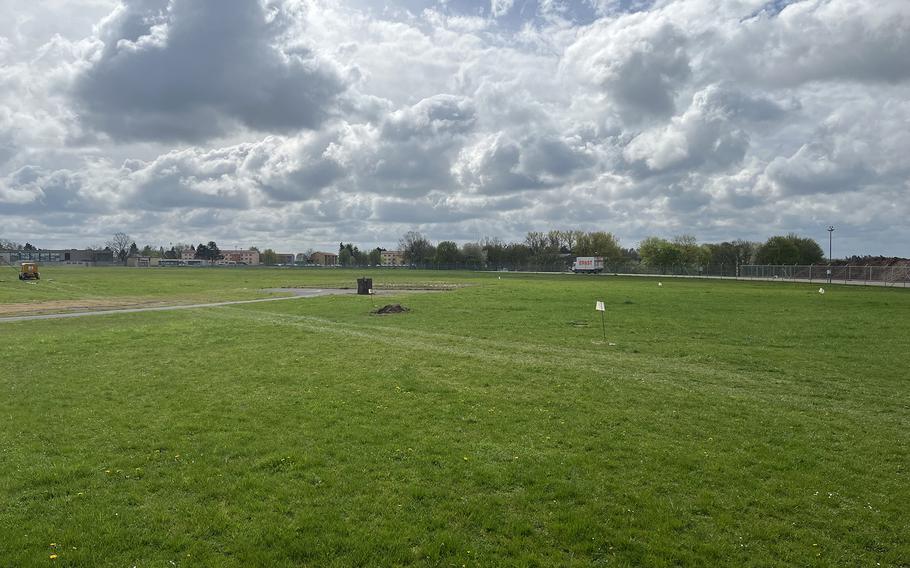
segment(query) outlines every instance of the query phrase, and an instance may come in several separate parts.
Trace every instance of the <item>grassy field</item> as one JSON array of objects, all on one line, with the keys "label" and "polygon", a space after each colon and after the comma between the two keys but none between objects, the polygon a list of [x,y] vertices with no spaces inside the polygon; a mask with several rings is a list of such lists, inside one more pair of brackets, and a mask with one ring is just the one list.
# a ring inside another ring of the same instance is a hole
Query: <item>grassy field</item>
[{"label": "grassy field", "polygon": [[[458,284],[454,291],[373,298],[340,296],[194,310],[0,324],[4,353],[0,382],[0,566],[283,566],[422,565],[433,566],[910,566],[910,377],[906,361],[910,323],[910,291],[832,286],[821,296],[816,285],[675,280],[574,276],[387,271],[370,273],[378,286]],[[39,285],[0,281],[0,306],[73,301],[122,299],[137,303],[262,297],[261,287],[353,285],[361,271],[48,269]],[[371,315],[379,303],[400,302],[412,309],[407,315]],[[605,300],[608,343],[603,342],[594,300]]]}]

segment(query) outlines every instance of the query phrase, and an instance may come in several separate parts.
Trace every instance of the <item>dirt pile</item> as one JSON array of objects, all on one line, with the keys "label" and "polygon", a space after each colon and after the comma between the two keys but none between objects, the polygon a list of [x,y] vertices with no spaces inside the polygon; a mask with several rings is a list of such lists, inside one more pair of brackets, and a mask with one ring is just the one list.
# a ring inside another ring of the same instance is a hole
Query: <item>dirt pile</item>
[{"label": "dirt pile", "polygon": [[404,313],[410,311],[409,308],[401,306],[400,304],[388,304],[377,310],[373,313],[380,314],[389,314]]}]

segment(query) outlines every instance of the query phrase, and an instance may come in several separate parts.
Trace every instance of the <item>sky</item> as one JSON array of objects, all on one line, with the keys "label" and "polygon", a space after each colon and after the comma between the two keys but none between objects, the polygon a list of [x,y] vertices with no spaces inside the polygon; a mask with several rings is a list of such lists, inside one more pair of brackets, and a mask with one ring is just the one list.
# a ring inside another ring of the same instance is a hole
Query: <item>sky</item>
[{"label": "sky", "polygon": [[571,229],[612,231],[627,248],[648,236],[694,235],[703,243],[797,232],[827,245],[827,225],[834,225],[834,255],[871,254],[910,256],[910,8],[908,0],[488,0],[391,0],[387,2],[294,0],[0,0],[0,200],[0,237],[48,248],[99,245],[119,230],[132,235],[140,246],[216,240],[222,248],[253,245],[291,252],[334,247],[341,241],[392,249],[406,231],[419,230],[434,241],[521,240],[528,231]]}]

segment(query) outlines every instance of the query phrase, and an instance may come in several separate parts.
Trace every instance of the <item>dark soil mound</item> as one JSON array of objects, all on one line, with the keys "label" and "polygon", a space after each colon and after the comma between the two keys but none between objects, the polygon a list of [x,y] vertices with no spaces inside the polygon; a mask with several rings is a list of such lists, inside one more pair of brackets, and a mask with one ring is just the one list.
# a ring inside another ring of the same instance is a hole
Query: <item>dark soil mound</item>
[{"label": "dark soil mound", "polygon": [[404,307],[399,304],[390,304],[384,306],[373,313],[380,314],[387,314],[404,313],[409,311],[408,307]]}]

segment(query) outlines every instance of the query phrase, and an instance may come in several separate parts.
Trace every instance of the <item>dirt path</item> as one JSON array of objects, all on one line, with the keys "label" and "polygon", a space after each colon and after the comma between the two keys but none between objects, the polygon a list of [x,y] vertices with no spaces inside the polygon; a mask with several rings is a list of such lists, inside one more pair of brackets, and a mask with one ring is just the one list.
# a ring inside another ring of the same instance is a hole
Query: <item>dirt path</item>
[{"label": "dirt path", "polygon": [[290,296],[244,300],[162,306],[113,309],[75,312],[5,317],[0,318],[0,324],[5,323],[37,320],[58,319],[131,313],[182,310],[257,303],[293,300],[297,299],[331,295],[355,294],[357,290],[349,289],[275,289],[266,291],[285,292],[290,292],[295,295]]}]

